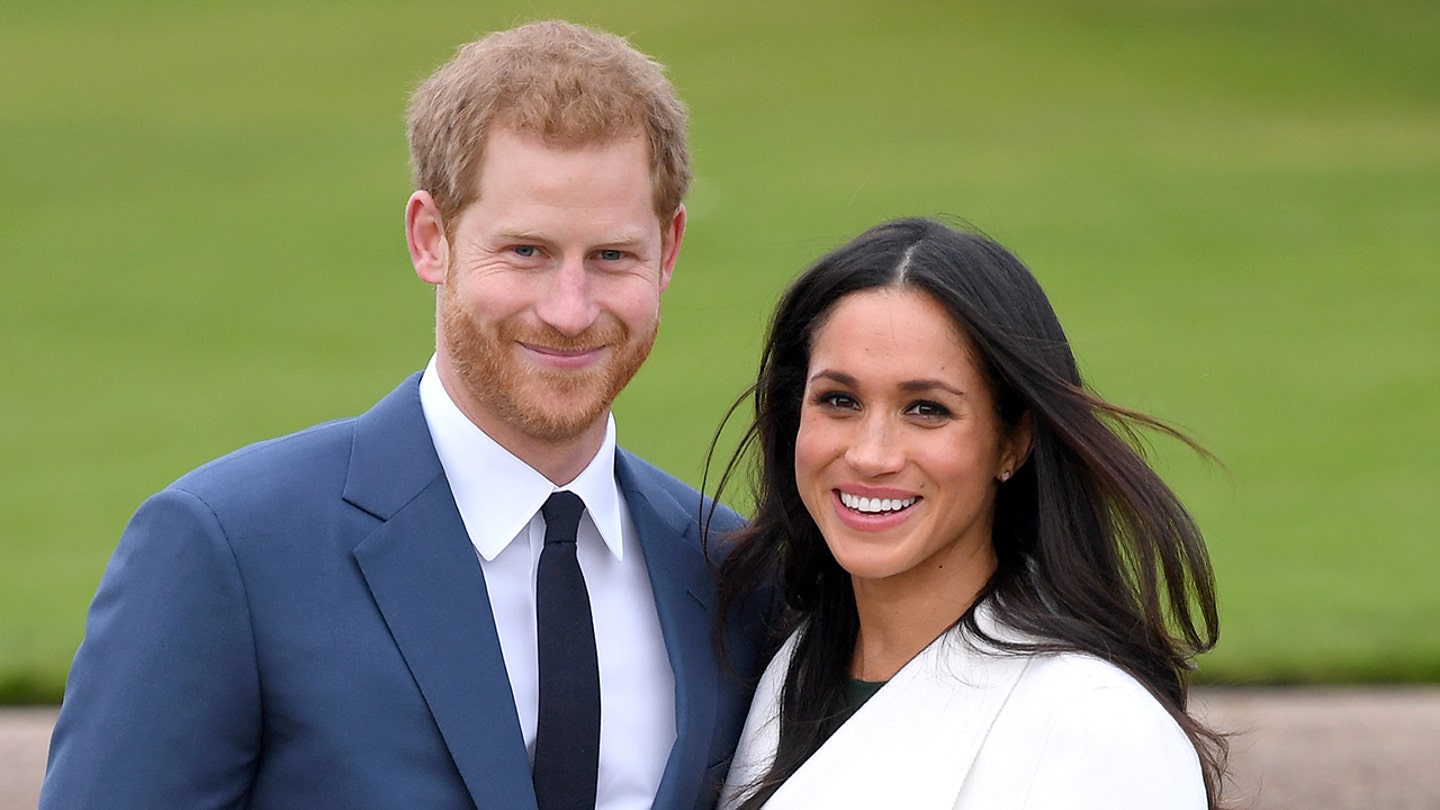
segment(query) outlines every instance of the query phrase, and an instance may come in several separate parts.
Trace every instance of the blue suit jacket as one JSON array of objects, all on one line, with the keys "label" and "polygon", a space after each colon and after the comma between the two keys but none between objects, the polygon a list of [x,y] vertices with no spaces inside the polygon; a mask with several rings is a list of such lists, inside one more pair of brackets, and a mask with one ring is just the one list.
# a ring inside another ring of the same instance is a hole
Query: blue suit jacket
[{"label": "blue suit jacket", "polygon": [[[524,808],[535,807],[530,770],[481,571],[425,425],[416,374],[364,415],[248,447],[193,471],[144,503],[125,530],[93,601],[51,745],[41,808]],[[693,489],[623,451],[616,459],[617,474],[642,545],[676,686],[677,739],[659,787],[656,808],[711,806],[745,716],[750,687],[720,667],[709,643],[713,584],[697,538],[702,499]],[[751,673],[760,633],[736,623],[729,632],[737,671]],[[716,527],[733,528],[739,518],[722,509]]]}]

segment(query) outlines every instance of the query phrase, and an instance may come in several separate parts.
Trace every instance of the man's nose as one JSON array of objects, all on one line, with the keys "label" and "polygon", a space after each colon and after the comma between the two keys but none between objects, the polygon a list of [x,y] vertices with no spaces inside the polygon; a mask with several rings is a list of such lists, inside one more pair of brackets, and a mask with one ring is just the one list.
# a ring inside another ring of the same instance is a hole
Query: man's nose
[{"label": "man's nose", "polygon": [[567,336],[575,336],[581,334],[593,324],[599,313],[599,309],[593,298],[592,284],[586,269],[583,258],[566,258],[553,270],[549,285],[536,308],[536,313],[541,321]]}]

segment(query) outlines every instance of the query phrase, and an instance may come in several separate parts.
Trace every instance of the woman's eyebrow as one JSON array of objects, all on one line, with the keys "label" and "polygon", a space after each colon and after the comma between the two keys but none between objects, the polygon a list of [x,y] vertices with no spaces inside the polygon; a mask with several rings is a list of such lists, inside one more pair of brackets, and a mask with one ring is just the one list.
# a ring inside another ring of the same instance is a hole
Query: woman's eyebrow
[{"label": "woman's eyebrow", "polygon": [[[946,391],[960,397],[965,397],[965,392],[940,379],[922,379],[901,381],[898,386],[901,390],[910,393],[919,393],[936,389]],[[809,382],[824,379],[830,380],[844,386],[854,387],[858,385],[856,378],[849,374],[831,369],[821,369],[810,376]]]},{"label": "woman's eyebrow", "polygon": [[937,389],[946,391],[960,397],[965,397],[965,392],[943,381],[934,379],[905,380],[899,384],[899,388],[904,391],[914,393]]}]

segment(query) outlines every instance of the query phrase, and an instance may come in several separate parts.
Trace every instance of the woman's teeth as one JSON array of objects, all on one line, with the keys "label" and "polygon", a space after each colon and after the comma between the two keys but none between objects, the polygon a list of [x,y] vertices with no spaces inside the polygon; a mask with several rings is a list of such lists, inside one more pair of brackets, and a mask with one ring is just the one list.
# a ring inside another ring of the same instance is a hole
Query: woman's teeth
[{"label": "woman's teeth", "polygon": [[899,511],[913,505],[918,499],[914,497],[901,499],[860,497],[841,491],[839,495],[842,502],[847,508],[864,513],[874,514]]}]

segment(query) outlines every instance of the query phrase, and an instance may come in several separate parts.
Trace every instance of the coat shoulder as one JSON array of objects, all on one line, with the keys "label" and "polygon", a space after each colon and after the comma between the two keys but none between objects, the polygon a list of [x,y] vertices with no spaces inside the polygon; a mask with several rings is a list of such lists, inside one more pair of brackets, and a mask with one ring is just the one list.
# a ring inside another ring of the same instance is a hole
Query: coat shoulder
[{"label": "coat shoulder", "polygon": [[1135,809],[1155,807],[1204,808],[1205,792],[1196,751],[1174,718],[1142,684],[1112,664],[1084,654],[1064,653],[1035,656],[991,731],[985,748],[966,787],[966,797],[1006,795],[1022,799],[1017,807],[1073,806],[1079,808]]}]

